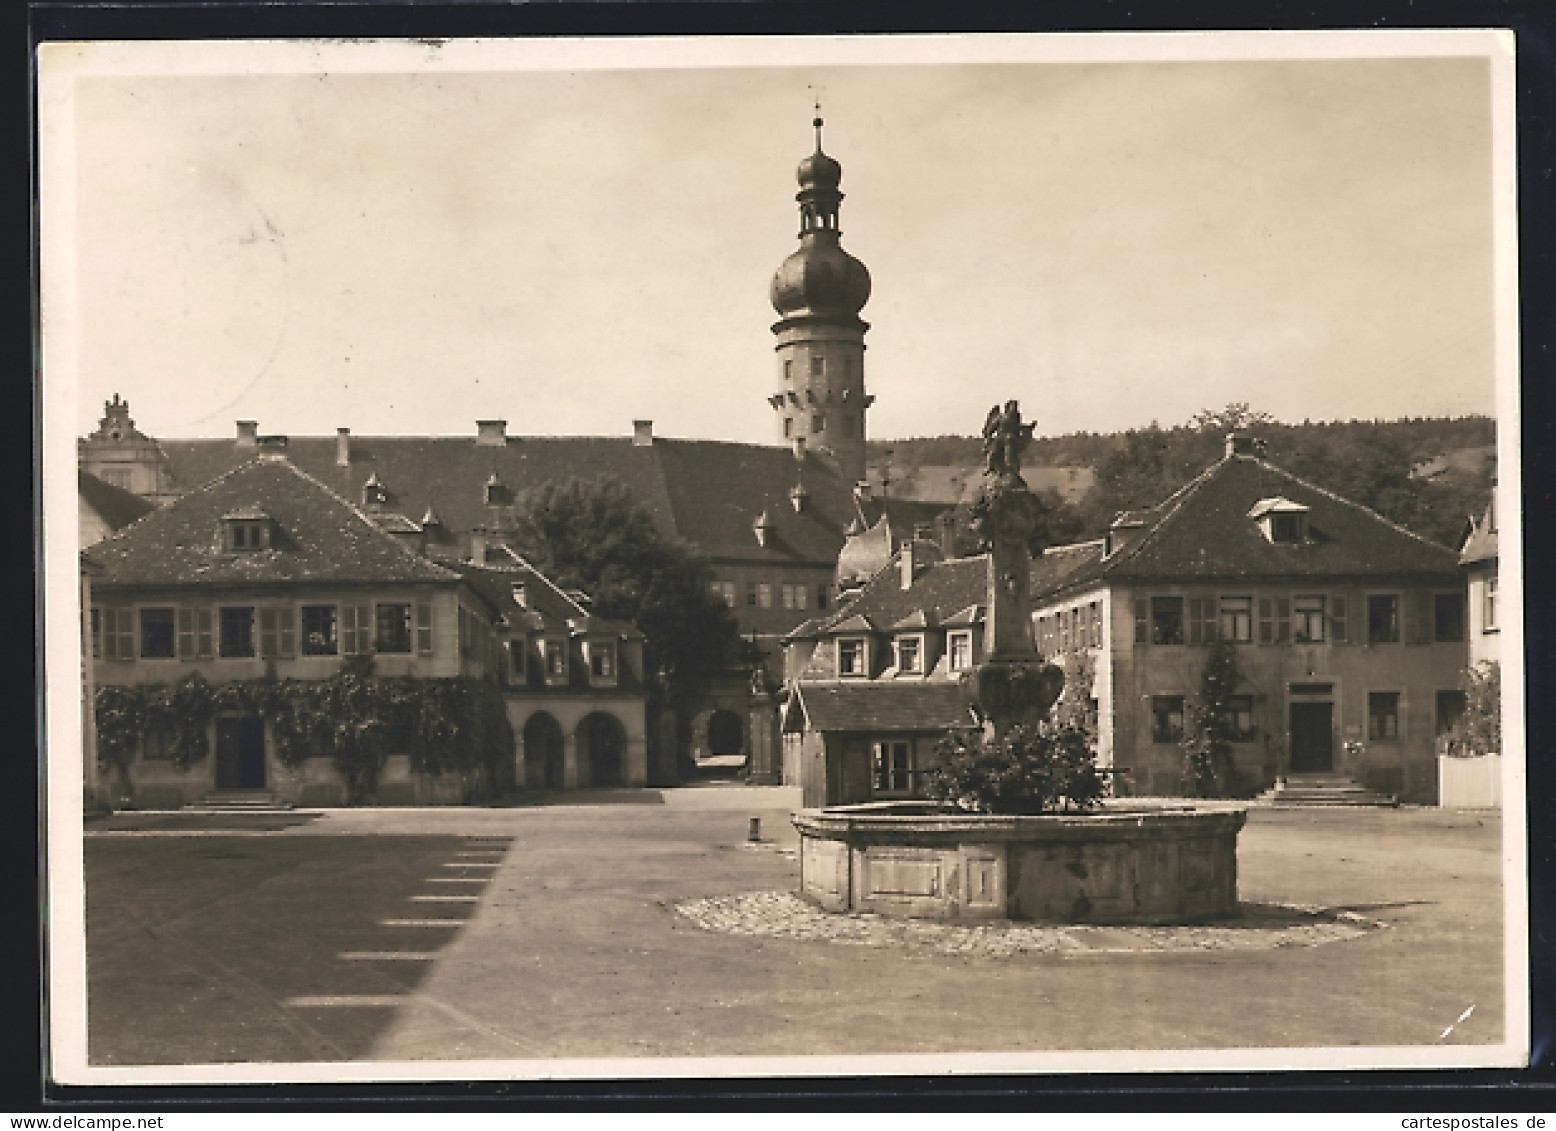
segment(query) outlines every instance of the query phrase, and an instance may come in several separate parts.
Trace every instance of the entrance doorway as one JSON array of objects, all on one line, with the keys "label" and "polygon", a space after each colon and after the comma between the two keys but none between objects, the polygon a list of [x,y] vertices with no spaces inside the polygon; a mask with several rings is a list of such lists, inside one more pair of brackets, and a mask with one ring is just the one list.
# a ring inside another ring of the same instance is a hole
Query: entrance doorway
[{"label": "entrance doorway", "polygon": [[216,789],[264,789],[266,784],[264,722],[260,716],[219,717],[216,721]]},{"label": "entrance doorway", "polygon": [[614,716],[601,712],[588,714],[580,723],[577,732],[580,755],[581,771],[586,767],[587,780],[579,783],[594,788],[617,788],[623,784],[626,735],[621,723]]},{"label": "entrance doorway", "polygon": [[1290,706],[1290,767],[1292,773],[1316,773],[1333,771],[1333,702],[1292,702]]},{"label": "entrance doorway", "polygon": [[542,711],[532,715],[524,727],[523,735],[526,787],[559,791],[564,787],[563,750],[563,733],[556,719],[548,713]]}]

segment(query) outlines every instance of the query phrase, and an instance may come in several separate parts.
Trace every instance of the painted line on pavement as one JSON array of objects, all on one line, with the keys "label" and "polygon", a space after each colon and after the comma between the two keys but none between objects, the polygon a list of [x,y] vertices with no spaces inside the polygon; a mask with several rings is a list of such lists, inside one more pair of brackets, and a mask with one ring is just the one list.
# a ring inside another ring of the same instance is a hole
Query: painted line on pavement
[{"label": "painted line on pavement", "polygon": [[479,902],[479,896],[453,895],[417,895],[409,897],[412,902],[467,902],[472,903]]}]

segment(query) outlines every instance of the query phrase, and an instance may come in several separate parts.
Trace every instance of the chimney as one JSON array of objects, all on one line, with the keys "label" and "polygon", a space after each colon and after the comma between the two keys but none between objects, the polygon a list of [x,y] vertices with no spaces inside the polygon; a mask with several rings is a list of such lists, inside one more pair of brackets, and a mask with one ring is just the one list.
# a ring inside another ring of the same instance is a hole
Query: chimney
[{"label": "chimney", "polygon": [[1226,459],[1235,456],[1253,456],[1258,454],[1257,447],[1257,442],[1252,436],[1234,432],[1226,435],[1225,450]]},{"label": "chimney", "polygon": [[653,422],[649,420],[633,420],[633,446],[651,446],[653,439]]},{"label": "chimney", "polygon": [[470,537],[470,557],[472,562],[477,565],[484,565],[486,560],[488,533],[484,527],[476,527],[471,530]]},{"label": "chimney", "polygon": [[915,549],[914,542],[910,539],[904,541],[899,552],[900,582],[900,589],[907,590],[911,588],[914,580],[915,572]]},{"label": "chimney", "polygon": [[257,422],[241,420],[236,422],[237,432],[236,444],[238,448],[250,449],[258,446]]},{"label": "chimney", "polygon": [[797,461],[804,462],[806,454],[806,438],[803,436],[795,436],[792,441],[792,446],[794,457]]},{"label": "chimney", "polygon": [[956,520],[952,511],[947,510],[938,517],[938,540],[943,558],[949,559],[955,556],[956,529]]},{"label": "chimney", "polygon": [[477,427],[478,431],[476,440],[477,446],[506,446],[506,420],[477,420]]},{"label": "chimney", "polygon": [[350,429],[345,427],[337,428],[336,457],[335,462],[337,466],[345,467],[350,465]]}]

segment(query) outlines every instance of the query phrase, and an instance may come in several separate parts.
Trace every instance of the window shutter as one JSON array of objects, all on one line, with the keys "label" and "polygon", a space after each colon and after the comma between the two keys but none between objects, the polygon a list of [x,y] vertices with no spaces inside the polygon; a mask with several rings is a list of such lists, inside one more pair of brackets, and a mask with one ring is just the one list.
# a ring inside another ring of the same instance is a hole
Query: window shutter
[{"label": "window shutter", "polygon": [[1405,618],[1406,616],[1405,635],[1406,643],[1412,645],[1426,645],[1432,642],[1433,626],[1431,594],[1424,591],[1409,591],[1404,594]]},{"label": "window shutter", "polygon": [[358,653],[369,654],[375,650],[375,622],[373,614],[373,606],[366,604],[356,606],[356,613],[358,628]]},{"label": "window shutter", "polygon": [[296,655],[295,609],[289,605],[277,609],[279,628],[279,654],[288,657]]},{"label": "window shutter", "polygon": [[123,660],[133,660],[135,651],[134,642],[134,620],[133,609],[118,609],[115,613],[117,623],[118,637],[117,658]]},{"label": "window shutter", "polygon": [[1149,621],[1148,602],[1146,598],[1135,598],[1134,603],[1135,635],[1134,640],[1135,644],[1145,644],[1149,642]]},{"label": "window shutter", "polygon": [[1274,613],[1273,600],[1268,597],[1259,597],[1258,602],[1258,643],[1263,644],[1271,644],[1274,640]]},{"label": "window shutter", "polygon": [[178,635],[177,649],[179,658],[183,660],[192,660],[195,655],[195,610],[191,608],[180,608],[177,613]]},{"label": "window shutter", "polygon": [[274,658],[277,653],[278,638],[277,633],[277,610],[270,607],[263,607],[259,610],[260,630],[260,655],[264,658]]},{"label": "window shutter", "polygon": [[1188,641],[1191,645],[1204,643],[1203,618],[1203,607],[1205,603],[1204,598],[1188,598]]},{"label": "window shutter", "polygon": [[415,608],[416,628],[416,651],[422,655],[431,655],[433,651],[432,608],[431,603],[418,603]]},{"label": "window shutter", "polygon": [[93,607],[90,612],[91,648],[91,655],[93,659],[100,659],[103,654],[102,644],[103,630],[102,622],[103,618],[101,607]]},{"label": "window shutter", "polygon": [[1288,597],[1275,598],[1275,612],[1276,616],[1275,641],[1279,644],[1289,644],[1291,640],[1291,602]]},{"label": "window shutter", "polygon": [[356,606],[344,605],[340,609],[340,627],[339,632],[341,654],[356,654],[358,650],[357,611]]},{"label": "window shutter", "polygon": [[195,610],[196,618],[196,655],[200,658],[211,658],[214,653],[213,624],[213,614],[211,608],[200,608]]},{"label": "window shutter", "polygon": [[1346,596],[1337,594],[1330,599],[1330,641],[1335,644],[1344,644],[1349,642],[1347,630],[1348,624],[1347,619],[1348,601]]}]

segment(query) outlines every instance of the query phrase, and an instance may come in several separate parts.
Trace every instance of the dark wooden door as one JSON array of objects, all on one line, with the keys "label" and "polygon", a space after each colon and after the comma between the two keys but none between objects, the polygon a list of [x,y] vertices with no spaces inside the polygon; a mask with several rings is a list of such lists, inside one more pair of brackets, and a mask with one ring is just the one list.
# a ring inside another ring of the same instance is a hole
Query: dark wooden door
[{"label": "dark wooden door", "polygon": [[1326,702],[1292,703],[1290,707],[1290,731],[1291,773],[1327,772],[1333,769],[1333,743],[1332,724],[1333,704]]},{"label": "dark wooden door", "polygon": [[266,785],[264,729],[263,719],[257,716],[219,718],[216,722],[216,788],[221,789],[263,789]]}]

